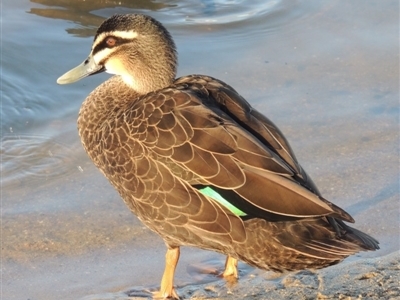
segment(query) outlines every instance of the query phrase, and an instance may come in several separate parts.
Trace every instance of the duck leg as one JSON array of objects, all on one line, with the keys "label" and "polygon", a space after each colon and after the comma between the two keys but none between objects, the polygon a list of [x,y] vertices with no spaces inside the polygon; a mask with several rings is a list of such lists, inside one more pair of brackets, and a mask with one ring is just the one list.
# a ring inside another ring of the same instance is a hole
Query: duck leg
[{"label": "duck leg", "polygon": [[230,256],[227,256],[226,262],[225,265],[225,269],[222,275],[224,278],[232,276],[235,278],[238,278],[238,272],[237,268],[238,260]]},{"label": "duck leg", "polygon": [[161,287],[159,292],[157,292],[152,296],[156,299],[180,299],[176,292],[174,288],[174,276],[177,264],[179,259],[180,253],[180,247],[168,247],[166,254],[166,259],[165,268],[161,282]]}]

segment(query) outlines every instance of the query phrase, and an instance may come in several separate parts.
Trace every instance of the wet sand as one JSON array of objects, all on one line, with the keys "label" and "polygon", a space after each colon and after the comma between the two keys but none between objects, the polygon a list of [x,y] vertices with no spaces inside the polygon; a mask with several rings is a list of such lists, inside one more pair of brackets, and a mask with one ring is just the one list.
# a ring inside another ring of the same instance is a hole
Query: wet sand
[{"label": "wet sand", "polygon": [[[355,227],[375,237],[380,241],[381,251],[361,253],[347,259],[338,265],[317,271],[305,271],[280,275],[251,268],[240,263],[240,279],[236,286],[214,276],[223,269],[224,257],[212,252],[183,248],[176,277],[179,295],[189,299],[399,299],[399,131],[399,80],[398,15],[398,2],[385,0],[377,4],[373,1],[351,3],[335,1],[322,5],[320,10],[286,25],[274,28],[262,35],[252,34],[233,37],[232,42],[223,34],[224,43],[213,49],[216,38],[207,39],[207,34],[188,36],[177,30],[177,42],[180,56],[179,74],[204,73],[221,79],[233,86],[255,107],[274,121],[286,135],[302,165],[312,177],[324,196],[350,213],[356,220]],[[31,104],[20,111],[34,109],[37,98],[46,100],[54,117],[43,123],[40,116],[34,123],[18,110],[17,119],[8,127],[7,143],[2,143],[2,166],[1,257],[1,298],[40,300],[63,299],[144,299],[129,291],[155,289],[159,284],[163,270],[165,247],[161,239],[142,225],[127,209],[118,195],[88,159],[79,142],[75,122],[80,103],[89,92],[107,76],[89,78],[84,82],[65,88],[56,87],[55,79],[75,64],[82,61],[90,47],[91,39],[78,39],[62,35],[67,25],[59,20],[44,22],[42,18],[25,12],[36,4],[23,2],[22,9],[11,9],[4,18],[4,40],[14,46],[19,19],[28,19],[37,32],[50,26],[55,30],[29,41],[30,29],[25,27],[27,37],[19,47],[4,48],[6,84],[8,79],[7,65],[16,62],[15,68],[28,65],[36,73],[21,71],[17,80],[5,86],[4,97],[29,98]],[[48,47],[34,60],[24,61],[34,43]],[[16,180],[6,171],[10,165],[18,165]],[[17,90],[19,82],[27,82],[22,91]],[[68,113],[59,114],[61,102]],[[28,140],[38,142],[38,136],[46,142],[35,144]],[[41,169],[39,162],[44,159],[46,168]],[[38,164],[26,168],[33,161]]]}]

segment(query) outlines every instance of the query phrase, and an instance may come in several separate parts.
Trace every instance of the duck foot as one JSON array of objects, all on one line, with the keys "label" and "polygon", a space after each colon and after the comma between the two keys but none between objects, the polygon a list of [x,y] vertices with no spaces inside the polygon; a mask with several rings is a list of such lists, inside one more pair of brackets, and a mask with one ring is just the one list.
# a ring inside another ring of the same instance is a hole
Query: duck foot
[{"label": "duck foot", "polygon": [[225,264],[225,269],[223,273],[222,272],[222,277],[226,278],[230,278],[232,277],[236,279],[238,279],[239,275],[238,274],[237,264],[238,266],[238,260],[232,257],[228,256],[227,257]]},{"label": "duck foot", "polygon": [[160,291],[153,293],[153,299],[181,299],[178,295],[175,290],[173,280],[174,282],[174,276],[177,264],[179,259],[180,253],[180,247],[168,247],[166,255],[166,263],[164,272],[161,283]]}]

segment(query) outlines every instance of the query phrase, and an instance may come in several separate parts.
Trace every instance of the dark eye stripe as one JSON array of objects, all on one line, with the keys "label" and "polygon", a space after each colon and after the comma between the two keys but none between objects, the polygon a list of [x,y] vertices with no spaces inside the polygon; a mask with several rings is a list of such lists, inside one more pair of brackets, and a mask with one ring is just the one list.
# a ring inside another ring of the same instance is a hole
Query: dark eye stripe
[{"label": "dark eye stripe", "polygon": [[[102,50],[102,49],[109,48],[107,44],[107,39],[110,38],[110,36],[107,36],[101,42],[97,44],[93,50],[93,55]],[[130,39],[125,39],[113,36],[111,36],[112,38],[114,38],[116,42],[114,46],[115,47],[119,46],[121,45],[133,41]]]}]

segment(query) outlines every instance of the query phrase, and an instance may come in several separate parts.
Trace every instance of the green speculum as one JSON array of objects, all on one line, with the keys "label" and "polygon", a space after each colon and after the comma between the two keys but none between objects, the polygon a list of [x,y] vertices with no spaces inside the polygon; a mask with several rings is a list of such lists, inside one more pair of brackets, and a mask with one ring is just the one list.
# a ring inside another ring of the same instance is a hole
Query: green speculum
[{"label": "green speculum", "polygon": [[212,189],[212,188],[208,186],[200,189],[198,190],[204,195],[209,197],[213,199],[228,209],[234,214],[240,217],[243,217],[248,215],[233,205],[219,194],[219,193]]}]

